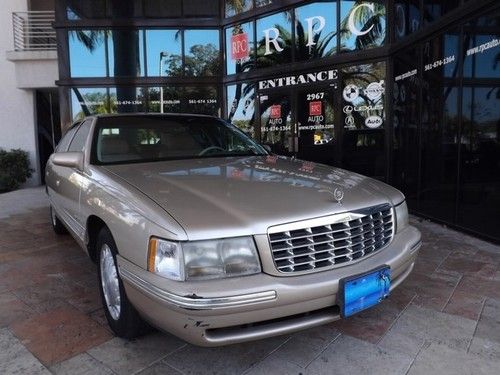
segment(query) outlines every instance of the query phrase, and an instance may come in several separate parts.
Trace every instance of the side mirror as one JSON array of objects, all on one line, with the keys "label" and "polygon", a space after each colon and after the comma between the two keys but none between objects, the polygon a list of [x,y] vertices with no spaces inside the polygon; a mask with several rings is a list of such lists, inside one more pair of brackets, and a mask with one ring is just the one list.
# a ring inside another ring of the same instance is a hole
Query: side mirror
[{"label": "side mirror", "polygon": [[84,152],[60,152],[53,154],[52,159],[53,164],[55,165],[73,168],[83,171],[84,167]]}]

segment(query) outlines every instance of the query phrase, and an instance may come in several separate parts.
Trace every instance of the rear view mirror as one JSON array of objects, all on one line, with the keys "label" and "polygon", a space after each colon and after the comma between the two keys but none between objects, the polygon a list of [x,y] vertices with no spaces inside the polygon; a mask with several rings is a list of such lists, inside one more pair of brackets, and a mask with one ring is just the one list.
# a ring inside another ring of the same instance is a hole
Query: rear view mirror
[{"label": "rear view mirror", "polygon": [[73,168],[83,171],[84,167],[84,152],[60,152],[53,154],[52,159],[53,164],[55,165]]}]

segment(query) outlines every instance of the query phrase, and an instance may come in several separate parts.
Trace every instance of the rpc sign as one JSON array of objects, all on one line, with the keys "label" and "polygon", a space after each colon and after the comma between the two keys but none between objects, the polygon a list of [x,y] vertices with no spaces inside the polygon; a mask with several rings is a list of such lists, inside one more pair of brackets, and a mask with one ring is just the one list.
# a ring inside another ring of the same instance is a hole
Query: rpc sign
[{"label": "rpc sign", "polygon": [[[360,3],[352,7],[347,19],[347,26],[352,35],[358,36],[362,36],[371,32],[374,27],[374,23],[368,27],[359,24],[358,20],[361,13],[365,13],[364,18],[369,19],[375,12],[375,4],[370,2]],[[315,15],[304,19],[307,32],[307,40],[306,47],[312,47],[318,43],[318,39],[315,40],[315,36],[319,34],[324,29],[327,24],[325,17],[321,15]],[[280,32],[277,27],[272,27],[262,30],[265,46],[265,51],[264,55],[269,55],[277,52],[281,52],[285,49],[279,44]]]},{"label": "rpc sign", "polygon": [[249,57],[249,50],[248,35],[245,33],[239,33],[241,34],[231,35],[231,56],[232,60],[240,60]]}]

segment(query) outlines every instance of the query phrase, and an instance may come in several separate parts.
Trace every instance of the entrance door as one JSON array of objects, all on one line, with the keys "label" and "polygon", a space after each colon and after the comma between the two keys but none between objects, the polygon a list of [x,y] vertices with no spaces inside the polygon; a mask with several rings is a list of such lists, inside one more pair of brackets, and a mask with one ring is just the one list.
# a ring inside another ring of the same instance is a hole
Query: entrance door
[{"label": "entrance door", "polygon": [[297,124],[297,135],[298,139],[296,152],[298,158],[311,161],[332,165],[334,164],[335,156],[336,135],[334,126],[335,122],[334,107],[334,89],[331,87],[313,87],[309,88],[296,89],[296,105],[295,105]]},{"label": "entrance door", "polygon": [[41,183],[45,183],[45,167],[48,159],[53,152],[56,145],[61,137],[59,110],[59,98],[57,89],[50,89],[46,90],[36,90],[36,114],[37,124],[38,146],[38,150],[41,174]]},{"label": "entrance door", "polygon": [[276,154],[291,156],[295,154],[296,147],[294,139],[295,127],[292,121],[292,98],[290,90],[284,91],[272,92],[260,95],[260,106],[261,142],[270,146]]}]

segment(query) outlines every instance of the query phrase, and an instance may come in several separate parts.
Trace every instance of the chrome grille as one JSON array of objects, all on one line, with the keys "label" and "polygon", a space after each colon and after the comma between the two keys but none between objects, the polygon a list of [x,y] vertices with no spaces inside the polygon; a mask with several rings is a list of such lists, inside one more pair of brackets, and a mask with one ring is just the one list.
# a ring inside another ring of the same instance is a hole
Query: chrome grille
[{"label": "chrome grille", "polygon": [[310,220],[305,222],[303,227],[296,223],[269,228],[268,234],[274,262],[278,271],[286,273],[309,271],[325,268],[331,268],[337,265],[350,263],[379,250],[389,244],[393,237],[394,226],[392,209],[390,205],[381,205],[364,210],[335,215],[323,219]]}]

